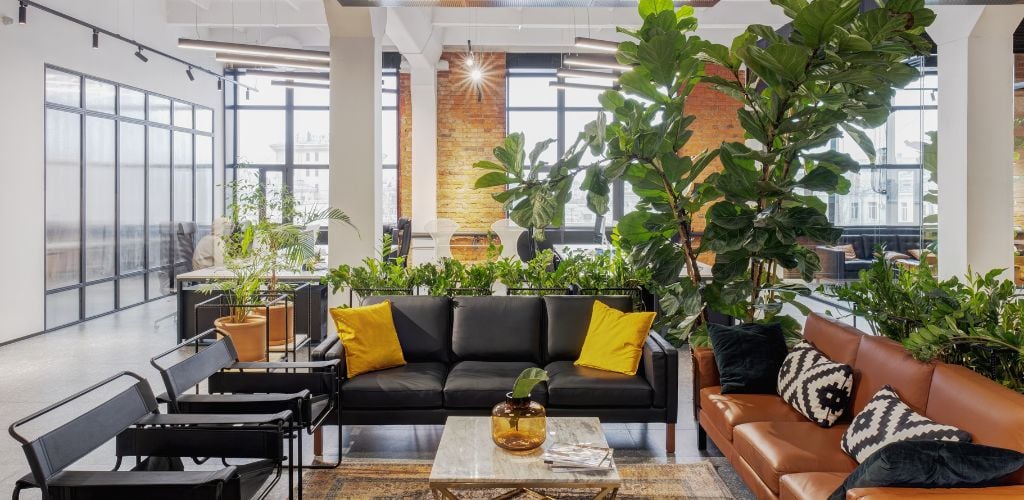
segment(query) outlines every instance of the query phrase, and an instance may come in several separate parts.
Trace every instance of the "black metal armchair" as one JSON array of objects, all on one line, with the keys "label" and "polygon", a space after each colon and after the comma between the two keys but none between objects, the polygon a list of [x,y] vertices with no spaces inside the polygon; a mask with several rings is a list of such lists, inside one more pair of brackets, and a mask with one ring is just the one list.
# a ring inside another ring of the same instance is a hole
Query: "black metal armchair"
[{"label": "black metal armchair", "polygon": [[[288,411],[270,414],[230,415],[162,415],[148,382],[132,372],[122,372],[11,424],[9,434],[22,445],[32,472],[15,482],[13,498],[17,500],[24,489],[40,489],[42,499],[113,500],[158,499],[207,500],[244,500],[265,498],[280,479],[284,455],[282,447],[283,439],[290,439],[289,424],[293,415]],[[22,428],[73,402],[112,386],[122,379],[134,379],[130,386],[89,410],[33,438],[25,437]],[[116,439],[116,464],[111,471],[87,471],[67,470],[70,466],[111,439]],[[218,470],[184,471],[182,457],[211,457],[252,460],[242,465],[228,465]],[[135,456],[136,466],[131,470],[119,470],[125,457]],[[289,484],[293,478],[289,466]]]},{"label": "black metal armchair", "polygon": [[[302,498],[302,471],[304,467],[319,468],[334,468],[340,464],[342,452],[340,398],[341,383],[338,360],[306,362],[238,362],[236,352],[229,336],[224,336],[203,349],[199,348],[199,340],[211,336],[213,329],[198,335],[151,359],[151,364],[161,373],[167,392],[157,397],[168,404],[168,412],[178,414],[270,413],[289,410],[295,417],[289,422],[290,428],[297,436],[296,459],[299,476],[298,497]],[[338,462],[303,466],[303,444],[302,433],[313,434],[323,426],[332,412],[337,415],[338,435]],[[191,344],[196,346],[196,353],[175,364],[163,364],[161,360]],[[207,382],[207,394],[199,393],[198,386],[203,381]],[[186,393],[195,387],[195,393]]]}]

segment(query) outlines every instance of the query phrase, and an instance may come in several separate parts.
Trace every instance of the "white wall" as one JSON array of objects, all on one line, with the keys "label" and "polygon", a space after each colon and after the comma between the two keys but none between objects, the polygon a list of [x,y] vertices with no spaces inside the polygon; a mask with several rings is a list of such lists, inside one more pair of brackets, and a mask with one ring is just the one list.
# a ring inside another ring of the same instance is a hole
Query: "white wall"
[{"label": "white wall", "polygon": [[[99,50],[92,50],[90,30],[29,7],[27,25],[17,25],[17,1],[1,0],[0,15],[16,19],[13,25],[0,25],[0,222],[0,262],[5,284],[0,289],[1,342],[42,331],[44,327],[44,64],[50,64],[203,105],[215,110],[215,186],[223,183],[223,108],[221,95],[212,76],[196,72],[196,82],[188,82],[184,67],[152,53],[145,64],[133,56],[134,48],[122,42],[101,36]],[[45,0],[45,5],[208,68],[220,71],[209,53],[176,49],[177,33],[165,23],[165,6],[163,0]],[[219,192],[215,197],[215,213],[221,213],[223,196]]]}]

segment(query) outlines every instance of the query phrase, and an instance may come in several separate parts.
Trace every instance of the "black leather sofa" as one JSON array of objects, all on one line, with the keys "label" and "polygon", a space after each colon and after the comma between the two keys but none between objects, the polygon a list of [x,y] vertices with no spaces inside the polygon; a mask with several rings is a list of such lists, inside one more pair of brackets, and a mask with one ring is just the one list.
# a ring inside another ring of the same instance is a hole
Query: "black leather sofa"
[{"label": "black leather sofa", "polygon": [[[859,271],[868,268],[874,260],[874,252],[877,245],[884,245],[886,250],[907,254],[911,250],[920,248],[920,239],[919,228],[913,227],[909,231],[892,228],[863,229],[858,233],[856,229],[847,228],[835,246],[817,246],[815,250],[821,260],[821,269],[818,277],[837,279],[850,279],[857,278]],[[847,259],[844,251],[837,248],[846,245],[852,245],[856,254],[856,259]]]},{"label": "black leather sofa", "polygon": [[[442,425],[449,415],[489,415],[493,406],[502,401],[520,372],[527,367],[543,367],[549,372],[550,381],[535,388],[532,398],[545,405],[549,416],[594,416],[607,423],[667,423],[667,452],[674,452],[674,429],[677,418],[678,351],[653,331],[647,339],[637,374],[633,377],[574,365],[586,335],[594,299],[625,312],[633,308],[629,296],[557,296],[534,297],[512,296],[460,297],[389,296],[367,298],[367,305],[391,299],[394,319],[407,366],[358,375],[342,382],[342,425]],[[340,359],[344,365],[343,346],[336,336],[321,343],[313,352],[313,360]]]}]

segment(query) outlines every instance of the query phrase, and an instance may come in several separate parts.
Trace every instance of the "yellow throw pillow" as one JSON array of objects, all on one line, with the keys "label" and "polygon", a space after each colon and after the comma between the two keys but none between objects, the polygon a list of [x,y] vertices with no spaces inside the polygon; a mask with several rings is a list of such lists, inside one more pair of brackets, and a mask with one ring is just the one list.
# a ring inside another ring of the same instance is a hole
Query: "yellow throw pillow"
[{"label": "yellow throw pillow", "polygon": [[590,323],[580,356],[574,365],[631,375],[636,375],[645,341],[655,318],[655,312],[624,313],[595,299]]},{"label": "yellow throw pillow", "polygon": [[407,365],[406,364],[393,320],[390,301],[385,301],[375,305],[353,308],[332,308],[330,311],[333,318],[344,349],[347,377],[351,378],[364,373]]}]

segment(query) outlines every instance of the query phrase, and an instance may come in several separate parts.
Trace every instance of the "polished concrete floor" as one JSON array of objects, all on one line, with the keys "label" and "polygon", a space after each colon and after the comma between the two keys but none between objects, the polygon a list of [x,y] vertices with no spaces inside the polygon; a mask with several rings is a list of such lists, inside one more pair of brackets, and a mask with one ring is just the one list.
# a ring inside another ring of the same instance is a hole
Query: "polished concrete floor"
[{"label": "polished concrete floor", "polygon": [[[0,348],[0,425],[6,427],[18,419],[121,371],[132,371],[148,379],[158,393],[163,386],[156,371],[148,364],[151,356],[171,348],[176,342],[175,319],[165,317],[174,312],[174,298],[167,298],[12,344]],[[676,452],[672,457],[665,454],[665,426],[661,424],[610,424],[605,426],[606,435],[620,462],[689,462],[711,458],[737,498],[753,498],[711,442],[707,451],[699,451],[696,446],[696,426],[691,413],[692,398],[689,356],[680,353],[679,405],[680,412],[676,435]],[[344,457],[355,459],[399,459],[430,460],[434,456],[443,428],[439,426],[353,426],[343,429]],[[29,471],[18,443],[8,436],[0,439],[0,483],[10,490],[15,480]],[[101,469],[112,466],[112,448],[109,444],[81,460],[76,469]],[[330,426],[325,435],[326,460],[333,460],[336,431]],[[285,498],[285,488],[275,488],[273,498]],[[40,422],[26,430],[45,429],[48,422]],[[77,405],[70,405],[67,414],[54,415],[56,420],[74,412]],[[78,405],[89,405],[94,399],[81,401]],[[30,492],[21,498],[39,498]],[[304,456],[311,457],[311,449],[305,449]],[[10,494],[0,489],[0,497]]]}]

